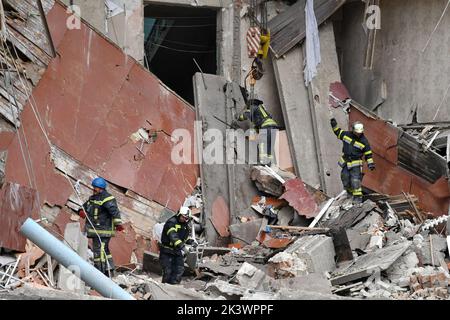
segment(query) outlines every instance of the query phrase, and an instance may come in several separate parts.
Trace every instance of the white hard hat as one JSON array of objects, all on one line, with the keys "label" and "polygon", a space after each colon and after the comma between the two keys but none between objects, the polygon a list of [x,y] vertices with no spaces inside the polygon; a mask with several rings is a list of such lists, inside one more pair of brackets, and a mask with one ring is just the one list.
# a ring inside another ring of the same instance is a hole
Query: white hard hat
[{"label": "white hard hat", "polygon": [[363,133],[364,131],[364,125],[360,122],[355,122],[353,125],[353,131],[356,133]]},{"label": "white hard hat", "polygon": [[179,215],[186,216],[184,217],[191,218],[191,210],[187,207],[181,207],[179,211]]}]

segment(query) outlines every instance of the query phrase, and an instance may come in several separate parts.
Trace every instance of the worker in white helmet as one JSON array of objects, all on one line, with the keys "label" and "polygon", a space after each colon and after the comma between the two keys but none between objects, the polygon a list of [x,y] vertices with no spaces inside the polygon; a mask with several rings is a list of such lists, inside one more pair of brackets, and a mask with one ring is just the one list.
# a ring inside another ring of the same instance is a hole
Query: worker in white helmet
[{"label": "worker in white helmet", "polygon": [[343,154],[339,162],[342,169],[341,174],[341,179],[344,187],[349,195],[353,197],[353,204],[361,204],[363,195],[362,190],[362,179],[363,157],[367,161],[368,166],[371,171],[375,169],[375,164],[373,158],[373,154],[369,142],[364,134],[364,125],[358,121],[354,122],[352,126],[352,131],[343,131],[338,125],[336,119],[332,118],[331,120],[331,124],[333,131],[339,139],[343,141]]},{"label": "worker in white helmet", "polygon": [[189,222],[192,217],[191,210],[187,207],[181,207],[177,214],[168,219],[164,226],[161,237],[160,256],[159,258],[163,271],[162,283],[179,284],[184,271],[185,242],[186,243],[190,234]]}]

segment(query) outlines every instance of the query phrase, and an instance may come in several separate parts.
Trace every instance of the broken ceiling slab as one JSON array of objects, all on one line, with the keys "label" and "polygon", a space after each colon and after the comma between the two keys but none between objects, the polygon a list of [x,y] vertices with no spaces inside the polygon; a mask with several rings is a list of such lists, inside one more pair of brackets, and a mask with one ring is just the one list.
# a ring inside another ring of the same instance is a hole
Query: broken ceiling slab
[{"label": "broken ceiling slab", "polygon": [[263,219],[257,219],[252,221],[243,223],[239,223],[235,224],[229,226],[229,228],[232,238],[234,238],[245,243],[246,244],[250,244],[255,241],[259,233],[260,227]]},{"label": "broken ceiling slab", "polygon": [[241,268],[241,264],[237,263],[229,265],[223,265],[220,263],[221,262],[208,260],[209,261],[203,261],[198,263],[198,268],[205,269],[206,269],[216,274],[221,274],[230,277],[234,275]]},{"label": "broken ceiling slab", "polygon": [[337,271],[331,281],[332,285],[339,285],[370,276],[374,273],[383,271],[387,269],[410,247],[411,243],[409,240],[395,245],[389,246],[358,257],[353,263],[342,270]]},{"label": "broken ceiling slab", "polygon": [[[299,0],[282,13],[276,16],[271,20],[269,21],[268,26],[271,32],[271,46],[272,50],[275,54],[276,58],[280,58],[282,56],[305,38],[306,34],[305,11],[306,0]],[[316,0],[314,3],[314,10],[318,25],[322,24],[324,22],[346,2],[346,0]]]},{"label": "broken ceiling slab", "polygon": [[152,279],[147,279],[146,288],[147,293],[151,293],[151,300],[206,300],[211,298],[203,294],[198,292],[193,289],[187,289],[181,286],[160,283]]},{"label": "broken ceiling slab", "polygon": [[255,182],[257,189],[264,193],[279,197],[283,194],[283,183],[278,180],[278,179],[268,172],[266,168],[262,166],[254,166],[251,171],[251,175],[250,176],[251,180]]},{"label": "broken ceiling slab", "polygon": [[266,274],[262,271],[254,266],[246,262],[244,262],[240,268],[236,275],[236,279],[241,286],[254,290],[258,289],[262,289],[263,285],[267,278]]},{"label": "broken ceiling slab", "polygon": [[[98,296],[90,295],[85,295],[59,290],[51,289],[47,287],[42,286],[38,286],[30,283],[26,283],[21,287],[17,288],[10,292],[5,296],[5,299],[20,300],[111,300],[106,298]],[[0,299],[3,298],[1,295]]]},{"label": "broken ceiling slab", "polygon": [[279,199],[286,199],[289,203],[297,212],[300,215],[306,216],[308,218],[312,218],[316,216],[318,212],[318,206],[313,197],[306,189],[305,184],[298,178],[286,181],[284,185],[286,191],[283,194]]},{"label": "broken ceiling slab", "polygon": [[367,200],[360,206],[353,206],[349,209],[342,213],[336,218],[325,223],[325,226],[331,229],[337,229],[335,230],[343,229],[347,229],[355,225],[362,220],[372,211],[378,209],[377,205],[373,201]]},{"label": "broken ceiling slab", "polygon": [[228,282],[221,280],[215,280],[214,282],[208,283],[207,288],[206,286],[206,291],[218,296],[224,296],[229,300],[237,300],[244,295],[247,290],[247,289],[241,286],[228,283]]},{"label": "broken ceiling slab", "polygon": [[279,293],[280,300],[353,300],[352,298],[339,296],[340,295],[328,294],[320,293],[320,292],[301,290],[294,290],[282,288]]},{"label": "broken ceiling slab", "polygon": [[269,283],[272,289],[279,290],[283,288],[294,290],[299,290],[316,292],[324,294],[331,294],[331,284],[328,278],[324,274],[320,273],[312,273],[307,275],[290,278],[273,280]]}]

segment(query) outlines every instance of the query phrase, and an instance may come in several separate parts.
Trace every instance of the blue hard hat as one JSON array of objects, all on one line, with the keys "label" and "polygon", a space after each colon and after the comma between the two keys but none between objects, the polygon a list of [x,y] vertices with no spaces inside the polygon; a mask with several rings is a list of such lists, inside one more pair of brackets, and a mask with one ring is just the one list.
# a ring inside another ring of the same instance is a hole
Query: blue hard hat
[{"label": "blue hard hat", "polygon": [[98,177],[96,178],[92,181],[92,185],[93,187],[97,187],[102,189],[106,189],[107,184],[105,180],[106,179],[100,178],[102,177]]}]

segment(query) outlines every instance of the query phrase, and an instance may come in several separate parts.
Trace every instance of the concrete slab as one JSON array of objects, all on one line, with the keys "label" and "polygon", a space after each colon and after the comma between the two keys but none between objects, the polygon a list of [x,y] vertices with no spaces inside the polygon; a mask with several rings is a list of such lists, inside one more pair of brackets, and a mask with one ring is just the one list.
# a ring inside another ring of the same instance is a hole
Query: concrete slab
[{"label": "concrete slab", "polygon": [[252,221],[244,223],[239,223],[228,226],[232,237],[247,244],[251,244],[254,241],[256,241],[260,228],[263,219],[257,219]]},{"label": "concrete slab", "polygon": [[284,251],[287,253],[293,253],[306,263],[308,272],[313,273],[331,272],[336,268],[335,261],[335,251],[332,238],[322,235],[310,236],[302,237]]},{"label": "concrete slab", "polygon": [[349,266],[335,273],[330,282],[334,285],[338,285],[362,278],[367,277],[376,272],[380,272],[388,268],[410,247],[411,243],[410,241],[405,241],[405,242],[388,247],[383,248],[359,257]]},{"label": "concrete slab", "polygon": [[[292,156],[297,175],[306,183],[313,186],[320,186],[329,196],[336,196],[342,189],[340,178],[340,169],[337,162],[341,154],[341,144],[331,130],[329,122],[330,114],[328,106],[329,102],[329,89],[331,83],[340,82],[340,77],[332,23],[319,28],[319,34],[321,45],[321,63],[318,68],[318,73],[309,88],[305,87],[302,67],[304,60],[303,45],[290,50],[283,58],[273,60],[275,74],[290,146],[292,146]],[[347,118],[341,109],[334,109],[333,113],[342,128],[347,128]]]},{"label": "concrete slab", "polygon": [[240,285],[246,288],[253,289],[258,289],[262,288],[263,283],[266,279],[266,274],[262,271],[250,264],[246,262],[244,262],[239,270],[236,275],[236,279]]},{"label": "concrete slab", "polygon": [[[194,78],[194,91],[196,110],[196,119],[201,122],[196,127],[196,147],[197,157],[201,165],[201,175],[203,191],[203,198],[205,217],[206,238],[209,244],[214,246],[226,244],[227,239],[220,237],[213,225],[212,219],[213,206],[217,198],[222,197],[226,206],[221,205],[222,212],[226,212],[225,207],[228,207],[230,224],[236,222],[236,214],[251,205],[251,200],[257,193],[249,178],[250,172],[250,166],[245,159],[245,152],[235,152],[234,144],[227,142],[226,130],[230,128],[216,118],[227,123],[231,123],[238,112],[237,107],[242,108],[243,99],[238,84],[227,82],[224,77],[207,74],[195,73]],[[222,142],[214,160],[211,155],[217,153],[211,151],[213,144],[209,141],[208,134],[212,133],[212,128],[221,133]],[[238,156],[244,164],[236,164]],[[219,228],[224,235],[223,228]]]},{"label": "concrete slab", "polygon": [[324,274],[318,273],[312,273],[307,275],[290,278],[273,280],[270,282],[270,286],[274,289],[278,290],[283,288],[286,289],[297,290],[301,290],[311,292],[316,292],[324,294],[331,294],[331,283]]}]

